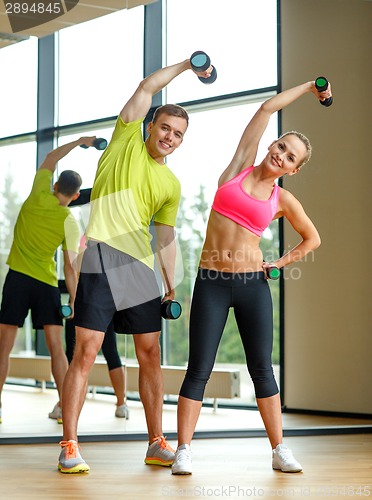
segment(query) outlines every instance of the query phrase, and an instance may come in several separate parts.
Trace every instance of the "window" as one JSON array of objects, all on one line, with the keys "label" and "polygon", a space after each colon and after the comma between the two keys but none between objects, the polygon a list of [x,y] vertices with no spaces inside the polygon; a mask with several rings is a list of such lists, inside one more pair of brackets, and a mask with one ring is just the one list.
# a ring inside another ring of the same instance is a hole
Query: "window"
[{"label": "window", "polygon": [[36,130],[37,126],[37,72],[38,68],[37,51],[37,38],[30,39],[1,49],[0,54],[0,64],[2,75],[0,79],[1,112],[0,127],[0,137],[6,137]]},{"label": "window", "polygon": [[[182,187],[182,198],[176,230],[182,258],[178,264],[178,274],[183,277],[176,290],[176,297],[183,306],[183,315],[175,322],[165,322],[164,338],[163,343],[166,356],[164,362],[171,365],[186,365],[188,352],[188,324],[190,301],[206,229],[206,225],[219,177],[232,158],[244,128],[263,101],[249,102],[248,97],[246,102],[230,107],[228,101],[219,103],[215,108],[208,111],[190,111],[190,124],[181,147],[167,158],[167,164],[179,179]],[[234,318],[230,315],[221,343],[216,362],[221,365],[239,367],[242,381],[242,403],[254,403],[253,387],[246,368],[244,354]],[[278,251],[278,224],[275,220],[262,237],[263,252],[274,258],[269,252]],[[273,116],[261,142],[261,148],[258,154],[257,163],[265,156],[267,147],[278,136],[277,117]],[[276,350],[278,349],[279,327],[278,311],[279,305],[278,282],[271,283],[275,313],[275,324]]]},{"label": "window", "polygon": [[277,25],[276,0],[263,0],[252,2],[245,0],[231,0],[227,3],[223,0],[190,0],[184,3],[177,0],[167,0],[167,17],[166,30],[167,36],[166,51],[168,64],[178,62],[181,57],[189,57],[195,50],[202,50],[208,53],[217,70],[218,77],[214,85],[204,85],[196,78],[192,78],[189,72],[177,78],[177,82],[167,88],[167,102],[185,102],[193,100],[273,86],[277,85]]},{"label": "window", "polygon": [[[93,184],[95,176],[97,165],[102,152],[91,147],[91,148],[86,149],[78,147],[73,150],[64,158],[59,162],[56,173],[58,175],[65,170],[76,170],[81,175],[83,183],[82,184],[81,189],[91,188]],[[102,129],[95,129],[85,132],[82,130],[76,133],[59,137],[58,142],[58,146],[74,141],[83,136],[93,136],[105,138],[108,142],[110,140],[113,130],[113,126]]]},{"label": "window", "polygon": [[[13,239],[13,229],[23,201],[27,198],[31,190],[34,176],[36,172],[36,142],[27,142],[25,143],[17,143],[0,147],[0,163],[2,170],[2,174],[0,182],[0,294],[2,295],[3,284],[8,270],[6,263]],[[20,329],[12,352],[17,353],[31,349],[31,325],[27,318],[24,328]]]},{"label": "window", "polygon": [[[233,156],[244,128],[262,101],[271,96],[267,89],[277,90],[277,2],[273,0],[264,0],[260,2],[248,2],[244,0],[232,0],[227,8],[223,0],[191,0],[186,4],[173,0],[166,0],[166,48],[167,64],[178,62],[181,54],[186,58],[199,49],[209,54],[219,76],[213,85],[203,84],[190,72],[186,72],[168,86],[166,92],[166,102],[182,103],[190,113],[190,125],[181,148],[167,158],[168,164],[180,180],[182,188],[182,197],[177,226],[178,241],[181,249],[184,278],[177,288],[177,299],[182,302],[184,313],[176,322],[166,322],[163,338],[163,354],[165,363],[186,365],[188,352],[188,322],[190,301],[210,209],[217,186],[218,178]],[[246,370],[244,354],[232,313],[225,328],[215,365],[239,367],[241,375],[241,404],[255,403],[253,385]],[[268,259],[279,253],[278,223],[276,220],[264,233],[261,246]],[[271,285],[273,298],[275,329],[274,362],[279,363],[279,284],[274,281]],[[261,142],[262,149],[258,152],[257,161],[263,158],[270,143],[278,137],[277,117],[273,116]],[[192,32],[192,36],[186,36],[187,31]]]},{"label": "window", "polygon": [[64,29],[59,32],[59,59],[58,124],[63,125],[93,120],[99,118],[118,115],[126,100],[131,96],[142,77],[143,71],[143,8],[135,8],[116,12],[70,28]]},{"label": "window", "polygon": [[[204,50],[210,55],[218,73],[217,81],[212,85],[204,85],[190,72],[186,72],[169,85],[163,95],[164,102],[182,103],[190,113],[190,125],[181,148],[167,158],[167,163],[182,183],[182,198],[177,225],[177,233],[180,255],[177,267],[178,276],[177,299],[182,303],[183,315],[176,321],[163,321],[162,352],[164,364],[186,366],[188,353],[188,324],[190,300],[209,213],[219,176],[232,157],[245,126],[262,101],[277,91],[277,0],[248,1],[244,0],[231,0],[228,7],[222,0],[189,0],[188,4],[174,0],[163,0],[145,8],[153,9],[163,5],[164,31],[152,24],[153,33],[163,40],[163,64],[173,64],[197,50]],[[143,77],[143,66],[148,67],[149,54],[144,52],[144,6],[120,11],[62,30],[57,34],[56,75],[55,83],[56,115],[51,123],[59,146],[84,135],[111,138],[114,120]],[[36,167],[36,144],[28,138],[14,137],[1,147],[1,137],[32,134],[37,128],[37,39],[31,40],[0,50],[0,62],[3,68],[12,68],[0,82],[4,102],[0,124],[0,163],[2,170],[0,215],[2,219],[0,238],[2,263],[0,281],[6,273],[5,259],[9,250],[12,228],[21,203],[28,196]],[[217,359],[217,364],[240,366],[242,381],[242,405],[253,402],[252,387],[246,368],[234,320],[230,317],[222,340]],[[83,178],[82,189],[92,187],[101,152],[93,148],[83,149],[78,147],[59,162],[56,177],[65,169],[77,170]],[[278,225],[275,221],[264,234],[262,246],[264,252],[278,251]],[[274,304],[275,328],[274,362],[278,362],[279,310],[279,291],[277,282],[272,282]],[[261,144],[263,148],[257,156],[261,159],[271,141],[278,136],[277,116],[273,116]],[[120,353],[135,362],[132,337],[118,335]],[[161,55],[152,53],[151,62],[157,65]],[[41,130],[46,145],[50,130]],[[25,337],[17,350],[25,350]],[[266,35],[262,39],[262,25]],[[78,206],[74,212],[80,214]]]}]

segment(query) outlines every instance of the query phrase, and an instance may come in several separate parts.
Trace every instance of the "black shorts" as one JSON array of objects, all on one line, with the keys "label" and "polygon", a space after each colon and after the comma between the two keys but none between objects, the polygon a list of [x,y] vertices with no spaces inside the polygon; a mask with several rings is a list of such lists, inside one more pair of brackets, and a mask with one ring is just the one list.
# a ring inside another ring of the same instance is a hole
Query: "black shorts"
[{"label": "black shorts", "polygon": [[22,327],[29,310],[31,310],[31,315],[33,328],[38,329],[42,329],[44,325],[62,325],[62,320],[59,313],[61,303],[60,292],[58,288],[45,283],[22,273],[9,269],[4,285],[0,315],[0,323],[4,324],[15,325]]},{"label": "black shorts", "polygon": [[75,303],[75,325],[88,329],[105,332],[113,319],[115,332],[128,334],[147,333],[161,331],[161,293],[153,270],[141,262],[126,254],[103,243],[89,242],[83,258]]}]

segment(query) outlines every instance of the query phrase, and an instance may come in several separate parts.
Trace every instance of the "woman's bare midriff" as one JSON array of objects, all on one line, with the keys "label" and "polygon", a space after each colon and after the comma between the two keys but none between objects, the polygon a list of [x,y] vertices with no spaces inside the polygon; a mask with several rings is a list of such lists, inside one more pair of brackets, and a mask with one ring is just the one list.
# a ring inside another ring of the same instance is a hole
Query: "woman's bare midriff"
[{"label": "woman's bare midriff", "polygon": [[260,241],[260,237],[226,217],[212,210],[211,212],[208,224],[206,238],[201,255],[200,264],[201,268],[211,269],[223,272],[237,273],[262,271],[263,256],[259,245]]}]

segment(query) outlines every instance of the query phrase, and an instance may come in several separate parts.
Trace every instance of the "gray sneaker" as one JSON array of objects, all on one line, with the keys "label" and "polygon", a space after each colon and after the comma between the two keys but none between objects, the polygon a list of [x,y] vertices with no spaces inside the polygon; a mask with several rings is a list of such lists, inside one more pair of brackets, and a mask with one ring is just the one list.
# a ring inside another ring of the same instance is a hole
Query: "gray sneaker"
[{"label": "gray sneaker", "polygon": [[57,403],[54,407],[52,411],[48,415],[49,418],[57,420],[58,423],[61,424],[63,423],[62,418],[62,409],[59,405],[59,403]]},{"label": "gray sneaker", "polygon": [[61,445],[62,449],[59,457],[58,470],[63,473],[80,473],[89,471],[91,469],[88,465],[83,459],[80,454],[79,450],[79,446],[77,442],[73,440],[67,441],[61,441],[59,444]]},{"label": "gray sneaker", "polygon": [[172,465],[175,456],[174,451],[167,442],[165,436],[160,436],[153,439],[152,444],[149,445],[144,462],[150,465],[158,465],[168,467]]},{"label": "gray sneaker", "polygon": [[291,450],[284,445],[279,443],[272,453],[272,468],[276,470],[280,470],[283,472],[298,472],[302,471],[302,467],[300,463],[293,457]]},{"label": "gray sneaker", "polygon": [[129,409],[127,405],[125,404],[121,405],[116,407],[115,416],[119,418],[122,418],[129,419]]},{"label": "gray sneaker", "polygon": [[172,474],[177,475],[188,475],[192,474],[192,467],[191,450],[189,444],[181,444],[177,449],[175,455],[175,459],[172,466]]}]

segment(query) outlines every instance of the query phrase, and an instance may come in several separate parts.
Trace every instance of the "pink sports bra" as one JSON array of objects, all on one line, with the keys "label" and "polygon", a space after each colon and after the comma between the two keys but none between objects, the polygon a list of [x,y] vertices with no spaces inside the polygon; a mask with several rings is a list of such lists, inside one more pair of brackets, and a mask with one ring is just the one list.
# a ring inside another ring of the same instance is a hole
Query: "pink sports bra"
[{"label": "pink sports bra", "polygon": [[215,195],[212,209],[247,229],[258,236],[261,236],[263,232],[269,225],[277,212],[280,188],[275,184],[269,200],[259,200],[252,197],[245,191],[242,185],[243,179],[253,171],[254,165],[243,170],[242,172],[219,187]]}]

